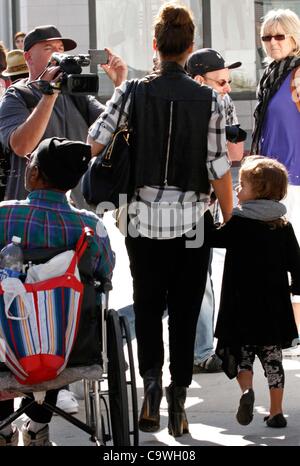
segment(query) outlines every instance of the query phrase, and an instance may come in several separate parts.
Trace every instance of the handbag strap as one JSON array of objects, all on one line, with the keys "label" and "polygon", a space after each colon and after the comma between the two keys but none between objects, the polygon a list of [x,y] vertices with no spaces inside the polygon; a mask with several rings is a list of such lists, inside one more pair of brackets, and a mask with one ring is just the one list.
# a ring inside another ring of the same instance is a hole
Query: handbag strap
[{"label": "handbag strap", "polygon": [[135,78],[134,83],[131,89],[131,98],[129,111],[128,118],[128,127],[130,130],[131,126],[133,113],[135,96],[136,92],[136,89],[140,80],[136,79]]},{"label": "handbag strap", "polygon": [[131,95],[131,100],[129,108],[127,124],[128,128],[130,128],[131,124],[132,117],[133,111],[133,103],[135,95],[135,91],[138,83],[138,79],[134,79],[130,81],[129,81],[125,91],[122,97],[122,103],[121,105],[116,128],[117,130],[119,127],[120,121],[124,112],[124,109],[129,95]]},{"label": "handbag strap", "polygon": [[89,244],[90,239],[94,236],[94,230],[89,227],[85,227],[82,231],[81,235],[76,245],[76,247],[74,255],[66,272],[67,273],[74,274],[76,266],[84,253]]}]

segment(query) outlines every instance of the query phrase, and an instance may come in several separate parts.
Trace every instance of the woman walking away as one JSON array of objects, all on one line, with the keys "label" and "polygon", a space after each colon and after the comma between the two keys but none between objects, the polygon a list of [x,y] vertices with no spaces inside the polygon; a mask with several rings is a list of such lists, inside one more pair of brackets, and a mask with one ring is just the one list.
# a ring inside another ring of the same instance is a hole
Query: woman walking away
[{"label": "woman walking away", "polygon": [[[240,170],[240,179],[237,191],[239,206],[233,210],[233,216],[227,224],[212,233],[210,241],[213,246],[227,248],[224,269],[220,306],[215,334],[218,339],[216,353],[222,360],[222,368],[230,379],[236,377],[242,391],[242,395],[236,417],[238,422],[243,425],[249,424],[253,418],[254,395],[253,386],[253,365],[256,354],[259,358],[267,376],[270,394],[270,414],[264,419],[269,427],[285,427],[287,423],[282,410],[282,404],[284,385],[284,372],[282,362],[282,348],[288,347],[297,334],[290,294],[300,294],[300,250],[292,225],[285,220],[286,207],[280,202],[286,195],[288,179],[285,167],[274,159],[254,156],[246,158]],[[291,273],[291,286],[287,274]]]},{"label": "woman walking away", "polygon": [[[166,389],[169,419],[168,423],[169,433],[176,437],[188,432],[188,423],[185,411],[186,390],[192,379],[194,345],[196,326],[206,282],[209,253],[209,246],[203,244],[204,227],[208,228],[212,220],[208,210],[210,186],[211,182],[219,199],[225,221],[229,219],[232,211],[232,197],[230,167],[226,154],[225,117],[222,102],[215,91],[207,87],[200,87],[184,70],[185,61],[192,51],[194,36],[194,24],[189,9],[174,2],[162,6],[155,21],[154,49],[159,53],[159,68],[154,73],[138,82],[135,92],[130,94],[120,124],[126,123],[130,101],[133,106],[133,181],[135,193],[129,205],[129,225],[126,243],[133,280],[135,321],[138,351],[139,370],[144,382],[144,399],[139,420],[139,428],[146,432],[154,432],[160,429],[160,404],[162,396],[162,369],[164,362],[164,351],[162,319],[165,309],[168,310],[171,385]],[[99,154],[108,143],[117,124],[122,98],[129,84],[128,80],[118,88],[107,105],[106,110],[90,129],[88,142],[92,145],[93,154]]]},{"label": "woman walking away", "polygon": [[[296,14],[289,9],[269,11],[264,19],[261,29],[261,38],[263,47],[266,54],[268,65],[261,79],[258,90],[258,105],[255,112],[255,118],[256,122],[251,153],[264,155],[279,160],[286,168],[289,175],[289,182],[287,198],[284,202],[287,208],[287,218],[293,225],[298,242],[300,243],[300,167],[299,144],[300,110],[300,20]],[[292,298],[296,323],[300,335],[300,295]],[[289,350],[290,355],[300,355],[299,349]]]}]

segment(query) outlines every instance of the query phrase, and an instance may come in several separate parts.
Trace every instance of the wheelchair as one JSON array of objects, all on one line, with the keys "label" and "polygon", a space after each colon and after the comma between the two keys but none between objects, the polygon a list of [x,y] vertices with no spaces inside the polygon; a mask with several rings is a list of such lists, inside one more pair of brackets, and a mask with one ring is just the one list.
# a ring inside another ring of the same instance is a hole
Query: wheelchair
[{"label": "wheelchair", "polygon": [[[92,277],[90,252],[87,248],[78,265],[81,280],[84,284],[84,293],[78,333],[67,367],[55,379],[32,386],[19,384],[3,363],[0,363],[0,394],[5,399],[23,396],[33,393],[34,397],[29,405],[36,401],[43,402],[43,407],[52,412],[57,414],[78,428],[90,435],[90,439],[97,446],[138,446],[139,441],[138,430],[138,410],[134,363],[129,326],[127,319],[119,316],[115,310],[109,308],[109,293],[112,288],[110,279],[97,284]],[[41,393],[51,389],[56,389],[82,379],[84,383],[85,422],[53,405],[39,399]],[[53,257],[67,249],[50,248],[24,251],[24,263],[38,264],[46,262]],[[28,404],[25,408],[20,408],[0,423],[0,430],[14,421],[28,409]],[[129,410],[129,400],[131,406]]]}]

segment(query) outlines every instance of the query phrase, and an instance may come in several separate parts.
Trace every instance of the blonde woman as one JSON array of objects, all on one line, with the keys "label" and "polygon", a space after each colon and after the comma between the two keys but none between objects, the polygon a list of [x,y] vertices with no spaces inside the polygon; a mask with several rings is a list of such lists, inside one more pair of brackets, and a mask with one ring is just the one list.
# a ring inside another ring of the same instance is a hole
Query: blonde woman
[{"label": "blonde woman", "polygon": [[[258,103],[255,113],[255,128],[253,137],[252,154],[260,154],[277,159],[286,167],[289,177],[288,195],[285,202],[287,209],[287,215],[289,220],[293,225],[299,243],[300,240],[300,166],[299,143],[300,107],[300,19],[295,13],[288,9],[271,10],[265,17],[261,29],[261,38],[268,65],[260,81],[258,89]],[[295,296],[293,300],[294,311],[299,335],[300,333],[300,296]],[[297,356],[298,351],[296,347],[292,352]]]}]

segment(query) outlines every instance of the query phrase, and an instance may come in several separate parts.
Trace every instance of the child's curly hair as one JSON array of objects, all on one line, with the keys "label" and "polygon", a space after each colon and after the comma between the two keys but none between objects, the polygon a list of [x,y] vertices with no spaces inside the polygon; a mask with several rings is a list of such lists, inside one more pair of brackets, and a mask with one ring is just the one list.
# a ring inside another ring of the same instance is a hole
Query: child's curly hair
[{"label": "child's curly hair", "polygon": [[280,201],[286,196],[288,183],[288,174],[286,169],[283,164],[274,159],[261,156],[249,156],[244,159],[240,171],[240,176],[247,180],[251,185],[253,192],[256,193],[256,199],[264,199]]},{"label": "child's curly hair", "polygon": [[[277,161],[277,160],[262,156],[256,156],[248,156],[243,160],[239,176],[249,182],[255,195],[255,199],[264,199],[278,201],[282,200],[287,195],[288,179],[288,173],[284,165]],[[285,219],[279,219],[272,222],[268,222],[275,226],[282,226],[287,223]]]}]

